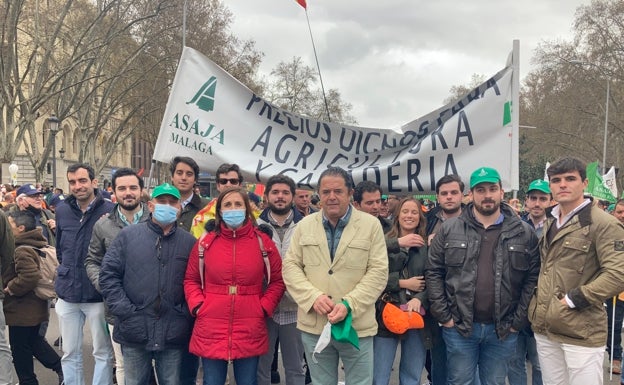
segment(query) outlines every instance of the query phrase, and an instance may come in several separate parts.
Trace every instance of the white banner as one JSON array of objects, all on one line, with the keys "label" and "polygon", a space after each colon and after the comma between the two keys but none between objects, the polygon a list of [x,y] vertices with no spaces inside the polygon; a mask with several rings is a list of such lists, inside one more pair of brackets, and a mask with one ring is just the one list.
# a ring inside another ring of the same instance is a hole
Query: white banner
[{"label": "white banner", "polygon": [[[279,108],[258,96],[196,50],[186,47],[180,60],[154,152],[154,160],[169,162],[175,155],[194,157],[202,170],[214,173],[221,163],[237,163],[241,168],[246,182],[264,183],[270,176],[281,173],[292,177],[300,187],[315,187],[321,172],[329,166],[339,166],[350,172],[355,182],[371,180],[380,185],[386,193],[411,194],[434,192],[436,180],[447,174],[459,174],[467,183],[472,170],[485,166],[497,168],[508,191],[512,185],[512,141],[518,141],[511,133],[511,93],[512,69],[509,65],[458,101],[443,107],[409,123],[396,130],[350,126],[314,120]],[[370,81],[370,92],[383,85]]]},{"label": "white banner", "polygon": [[608,188],[610,190],[614,197],[618,198],[618,191],[616,181],[616,173],[615,168],[616,167],[612,166],[607,173],[603,175],[603,182],[604,186]]}]

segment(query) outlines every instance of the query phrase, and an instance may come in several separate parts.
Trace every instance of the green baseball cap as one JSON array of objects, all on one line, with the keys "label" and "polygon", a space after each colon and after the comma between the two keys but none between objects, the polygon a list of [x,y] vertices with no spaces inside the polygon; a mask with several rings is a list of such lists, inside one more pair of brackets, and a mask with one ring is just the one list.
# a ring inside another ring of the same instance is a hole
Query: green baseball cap
[{"label": "green baseball cap", "polygon": [[487,167],[481,167],[472,173],[470,179],[470,187],[471,189],[475,186],[481,183],[500,183],[501,179],[499,173],[495,169]]},{"label": "green baseball cap", "polygon": [[527,190],[527,194],[528,193],[533,190],[536,190],[542,192],[546,194],[551,194],[551,191],[549,187],[549,183],[547,181],[540,179],[538,179],[531,182]]},{"label": "green baseball cap", "polygon": [[155,187],[151,195],[152,199],[164,195],[170,195],[178,199],[181,199],[181,196],[179,190],[175,187],[168,183],[164,183],[160,185]]}]

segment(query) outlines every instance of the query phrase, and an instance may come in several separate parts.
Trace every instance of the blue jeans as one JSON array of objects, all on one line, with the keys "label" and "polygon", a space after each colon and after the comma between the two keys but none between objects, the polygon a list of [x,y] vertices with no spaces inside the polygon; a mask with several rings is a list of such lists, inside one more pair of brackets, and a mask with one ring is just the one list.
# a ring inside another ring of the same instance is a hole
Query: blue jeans
[{"label": "blue jeans", "polygon": [[113,380],[113,352],[111,340],[104,316],[104,306],[103,302],[93,303],[70,303],[59,299],[55,307],[58,317],[61,332],[63,355],[61,361],[66,385],[85,385],[82,353],[83,335],[83,329],[88,318],[93,344],[93,355],[95,363],[93,375],[93,385],[110,385]]},{"label": "blue jeans", "polygon": [[374,356],[373,349],[373,337],[360,337],[359,342],[360,350],[358,350],[349,343],[345,343],[339,342],[332,338],[328,346],[320,353],[313,355],[312,354],[320,336],[318,335],[302,332],[302,340],[310,372],[312,383],[316,385],[335,384],[338,382],[338,375],[339,361],[343,361],[345,374],[346,385],[372,385]]},{"label": "blue jeans", "polygon": [[125,385],[148,385],[150,380],[152,369],[152,360],[154,360],[154,364],[159,385],[178,385],[180,376],[180,367],[183,349],[168,349],[161,351],[149,351],[143,348],[137,348],[126,345],[122,345],[122,353],[124,357],[125,375]]},{"label": "blue jeans", "polygon": [[443,329],[443,335],[447,348],[447,355],[448,385],[472,385],[475,381],[474,374],[478,364],[480,381],[482,385],[505,385],[508,363],[515,352],[517,339],[517,333],[509,334],[504,340],[500,340],[496,333],[494,324],[488,324],[474,323],[470,337],[464,337],[457,331],[455,327]]},{"label": "blue jeans", "polygon": [[[434,385],[446,385],[447,381],[446,356],[446,346],[442,337],[443,327],[439,326],[434,326],[435,330],[432,331],[432,346],[430,350],[431,362],[431,380]],[[436,321],[435,325],[437,325]]]},{"label": "blue jeans", "polygon": [[[257,378],[258,356],[238,359],[233,360],[233,368],[235,380],[237,385],[257,385]],[[223,385],[226,379],[228,366],[228,362],[224,360],[201,358],[204,372],[203,377],[203,385]]]},{"label": "blue jeans", "polygon": [[0,298],[0,384],[13,384],[12,371],[12,364],[13,360],[8,340],[6,336],[6,325],[5,316],[3,310],[3,302]]},{"label": "blue jeans", "polygon": [[420,381],[425,362],[426,350],[423,343],[421,330],[411,329],[404,334],[401,339],[394,337],[374,337],[373,347],[374,353],[373,378],[373,385],[389,385],[392,367],[395,357],[398,344],[401,343],[401,353],[399,371],[399,383],[403,385],[420,385]]},{"label": "blue jeans", "polygon": [[516,350],[514,355],[509,362],[508,373],[508,378],[510,385],[527,385],[527,380],[526,361],[527,355],[532,367],[532,385],[542,385],[542,379],[541,370],[538,357],[535,339],[532,332],[530,330],[523,330],[518,334]]}]

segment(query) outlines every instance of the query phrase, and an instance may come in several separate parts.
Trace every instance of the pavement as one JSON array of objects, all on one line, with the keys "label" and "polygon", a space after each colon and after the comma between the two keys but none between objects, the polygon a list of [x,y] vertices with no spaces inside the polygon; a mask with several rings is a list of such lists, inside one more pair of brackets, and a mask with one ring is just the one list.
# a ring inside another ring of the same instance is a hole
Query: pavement
[{"label": "pavement", "polygon": [[[90,384],[92,380],[94,360],[91,353],[92,345],[92,341],[88,327],[85,327],[85,333],[83,343],[83,352],[84,368],[86,384]],[[36,359],[35,362],[35,368],[40,385],[58,385],[58,380],[56,374],[52,371],[43,367]],[[46,336],[50,344],[60,335],[58,321],[54,309],[51,309],[51,314],[49,328]],[[620,385],[620,375],[614,375],[609,380],[609,361],[605,352],[604,373],[604,385]],[[390,385],[398,385],[398,370],[399,364],[400,348],[395,359],[394,369],[391,376]],[[285,380],[282,363],[280,359],[279,368],[282,382],[280,383],[285,384]],[[230,385],[235,384],[234,377],[230,368]],[[421,383],[426,383],[426,374],[423,374]],[[344,382],[344,376],[341,370],[340,382]],[[13,373],[14,380],[13,384],[17,384],[17,376]],[[57,352],[62,356],[62,352],[56,347]],[[197,384],[201,384],[201,379],[198,379]],[[530,369],[529,370],[529,384],[531,383],[530,378]]]}]

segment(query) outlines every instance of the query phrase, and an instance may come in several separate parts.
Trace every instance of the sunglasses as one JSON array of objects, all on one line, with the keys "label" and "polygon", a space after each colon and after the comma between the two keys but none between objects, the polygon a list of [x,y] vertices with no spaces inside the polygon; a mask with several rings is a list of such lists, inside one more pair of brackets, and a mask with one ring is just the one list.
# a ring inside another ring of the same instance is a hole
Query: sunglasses
[{"label": "sunglasses", "polygon": [[239,185],[240,181],[239,179],[231,178],[230,179],[226,178],[220,178],[216,181],[221,185],[225,185],[229,182],[232,185]]}]

